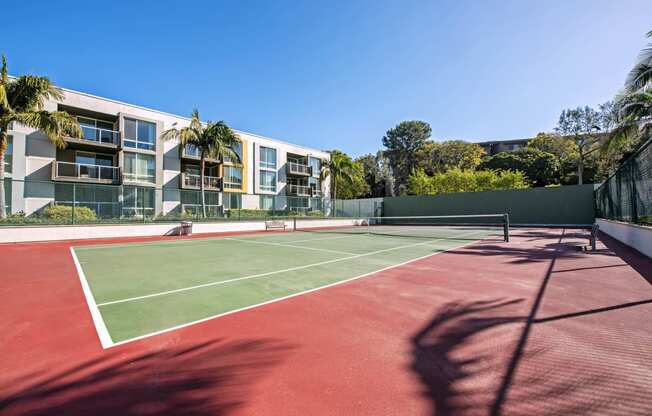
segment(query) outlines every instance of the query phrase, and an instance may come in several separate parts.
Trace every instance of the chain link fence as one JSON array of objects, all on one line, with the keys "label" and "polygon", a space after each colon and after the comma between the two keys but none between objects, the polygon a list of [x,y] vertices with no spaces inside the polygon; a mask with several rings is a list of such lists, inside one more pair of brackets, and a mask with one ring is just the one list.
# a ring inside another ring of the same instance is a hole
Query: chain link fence
[{"label": "chain link fence", "polygon": [[597,217],[644,225],[652,225],[652,138],[650,138],[629,158],[623,164],[612,176],[599,186],[595,193]]}]

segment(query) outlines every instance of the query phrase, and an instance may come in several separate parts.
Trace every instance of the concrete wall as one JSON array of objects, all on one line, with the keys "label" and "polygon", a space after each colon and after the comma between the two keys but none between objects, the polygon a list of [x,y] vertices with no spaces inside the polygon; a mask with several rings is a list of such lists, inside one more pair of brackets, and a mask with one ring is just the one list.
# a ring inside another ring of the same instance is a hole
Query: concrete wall
[{"label": "concrete wall", "polygon": [[565,224],[592,224],[595,218],[593,190],[593,185],[577,185],[560,187],[540,188],[534,188],[500,191],[455,193],[432,196],[416,196],[394,197],[384,199],[384,216],[447,215],[499,214],[508,212],[512,224],[552,225]]},{"label": "concrete wall", "polygon": [[652,227],[633,224],[599,218],[596,221],[601,231],[615,239],[635,249],[652,259]]},{"label": "concrete wall", "polygon": [[[163,236],[175,233],[178,229],[179,223],[160,223],[158,224],[133,224],[111,225],[65,226],[25,227],[10,227],[0,228],[0,243],[9,243],[39,241],[74,240],[89,239],[149,236]],[[197,223],[193,225],[193,234],[259,231],[265,231],[265,221],[239,221],[237,222]],[[346,226],[355,224],[355,220],[339,220],[328,219],[324,220],[310,220],[300,225],[304,228]],[[286,220],[286,225],[290,231],[293,226],[292,220]]]}]

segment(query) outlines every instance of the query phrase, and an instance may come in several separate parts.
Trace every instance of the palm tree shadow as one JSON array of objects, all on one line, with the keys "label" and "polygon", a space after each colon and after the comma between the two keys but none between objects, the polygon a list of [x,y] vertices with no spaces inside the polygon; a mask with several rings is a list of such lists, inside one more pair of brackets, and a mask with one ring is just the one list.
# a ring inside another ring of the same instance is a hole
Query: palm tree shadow
[{"label": "palm tree shadow", "polygon": [[252,385],[286,357],[293,346],[271,339],[254,339],[238,341],[227,341],[215,340],[183,347],[170,348],[125,358],[124,354],[112,353],[101,360],[93,359],[32,382],[17,381],[23,385],[7,397],[0,397],[0,412],[4,415],[117,415],[165,414],[170,415],[225,415],[243,405],[251,393]]}]

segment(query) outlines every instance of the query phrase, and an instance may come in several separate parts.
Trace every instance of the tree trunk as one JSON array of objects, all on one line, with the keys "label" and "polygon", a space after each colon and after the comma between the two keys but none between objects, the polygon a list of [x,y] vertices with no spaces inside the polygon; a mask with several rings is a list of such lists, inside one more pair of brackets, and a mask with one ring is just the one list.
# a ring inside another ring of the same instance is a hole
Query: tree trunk
[{"label": "tree trunk", "polygon": [[336,197],[337,186],[336,179],[334,175],[331,175],[332,185],[332,193],[331,197],[333,208],[333,216],[335,217],[337,216]]},{"label": "tree trunk", "polygon": [[206,210],[205,197],[204,180],[205,158],[203,151],[201,156],[200,163],[200,185],[201,199],[202,213],[202,217],[205,218],[207,217]]},{"label": "tree trunk", "polygon": [[7,215],[5,208],[6,204],[5,197],[5,185],[4,181],[5,175],[5,170],[4,159],[7,146],[8,136],[7,130],[3,128],[4,129],[0,129],[0,219],[6,219]]},{"label": "tree trunk", "polygon": [[581,185],[583,184],[583,171],[584,155],[581,149],[580,149],[579,153],[578,168],[577,172],[578,176],[578,184]]}]

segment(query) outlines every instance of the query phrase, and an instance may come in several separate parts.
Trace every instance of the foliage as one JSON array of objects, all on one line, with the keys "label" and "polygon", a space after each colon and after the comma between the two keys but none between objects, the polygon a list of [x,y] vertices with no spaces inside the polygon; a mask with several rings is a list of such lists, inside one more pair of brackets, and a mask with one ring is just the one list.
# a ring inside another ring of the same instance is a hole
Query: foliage
[{"label": "foliage", "polygon": [[212,158],[223,162],[227,158],[233,162],[240,163],[240,155],[235,151],[235,147],[239,141],[235,134],[224,121],[202,123],[197,108],[192,113],[189,126],[180,129],[174,128],[169,129],[163,132],[162,137],[163,140],[178,140],[181,146],[185,146],[188,144],[195,146],[200,152],[200,186],[202,213],[203,218],[207,218],[205,191],[204,187],[205,165],[206,158]]},{"label": "foliage", "polygon": [[419,168],[423,169],[427,174],[431,175],[441,172],[445,172],[451,169],[472,170],[479,165],[484,154],[484,150],[480,145],[459,140],[450,140],[442,142],[427,141],[416,153],[417,164]]},{"label": "foliage", "polygon": [[[0,75],[0,161],[4,161],[5,152],[8,145],[8,135],[9,125],[14,122],[42,131],[50,141],[60,148],[65,147],[64,137],[68,136],[77,138],[82,136],[81,128],[75,118],[63,111],[48,111],[44,109],[45,103],[48,99],[60,100],[64,97],[62,91],[55,87],[48,78],[34,75],[25,75],[9,79],[6,59],[3,54]],[[5,205],[4,163],[0,163],[0,218],[6,218]]]},{"label": "foliage", "polygon": [[376,155],[368,154],[358,158],[354,161],[360,164],[362,168],[365,180],[369,188],[369,192],[358,197],[381,197],[394,195],[394,179],[392,170],[389,164],[389,160],[385,157],[383,152],[379,151]]},{"label": "foliage", "polygon": [[[46,219],[58,222],[64,222],[71,221],[73,217],[73,207],[65,205],[50,205],[43,210],[42,216]],[[93,221],[97,220],[96,214],[91,208],[78,206],[74,208],[74,216],[75,222],[80,222]]]},{"label": "foliage", "polygon": [[566,109],[562,111],[555,131],[564,136],[572,138],[577,146],[577,175],[579,184],[584,183],[584,168],[586,156],[598,149],[599,132],[601,128],[601,124],[605,119],[599,112],[588,106],[571,109]]},{"label": "foliage", "polygon": [[408,178],[408,193],[412,195],[433,195],[456,192],[471,192],[526,188],[528,185],[524,174],[517,171],[497,171],[491,170],[479,171],[452,169],[443,173],[437,173],[431,176],[426,174],[422,169],[419,169]]},{"label": "foliage", "polygon": [[346,199],[355,198],[369,192],[369,187],[365,181],[362,164],[355,162],[346,154],[338,150],[332,150],[330,161],[322,161],[322,169],[321,178],[324,179],[330,176],[331,194],[332,199]]},{"label": "foliage", "polygon": [[523,172],[530,182],[535,186],[542,186],[557,183],[560,167],[559,162],[553,154],[541,151],[535,148],[526,147],[510,152],[501,152],[493,156],[485,158],[480,165],[478,169],[485,170],[511,170]]},{"label": "foliage", "polygon": [[406,183],[407,177],[413,172],[416,167],[416,162],[415,153],[422,148],[427,139],[431,136],[431,126],[427,122],[413,120],[414,121],[403,121],[393,128],[388,130],[382,140],[383,145],[388,149],[384,152],[388,158],[394,174],[396,178],[396,184],[397,188]]},{"label": "foliage", "polygon": [[539,133],[536,137],[529,141],[528,147],[532,148],[555,155],[559,160],[572,158],[576,158],[578,149],[576,144],[572,138],[548,133]]}]

